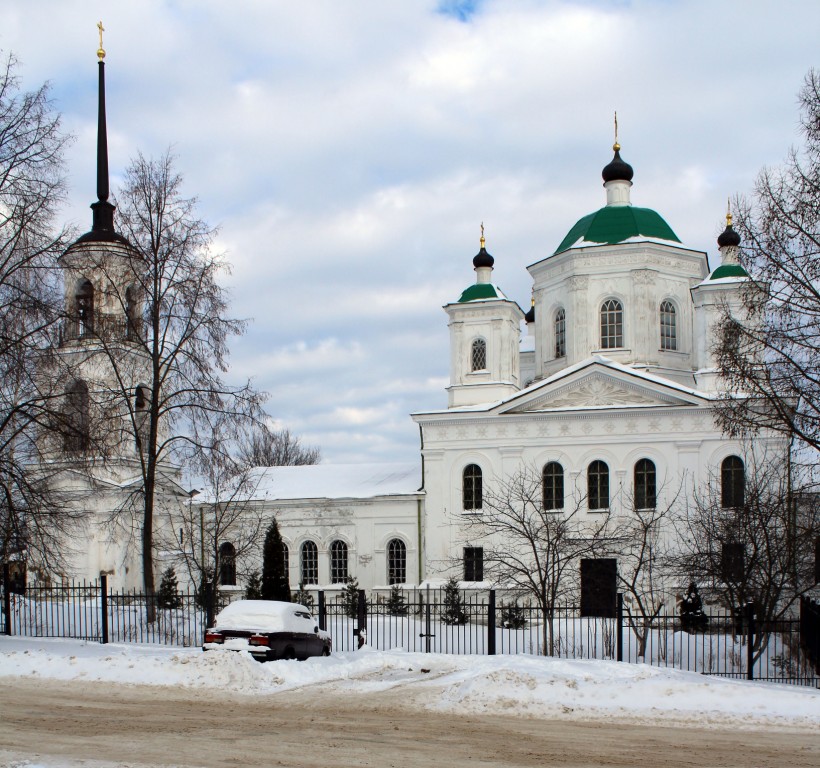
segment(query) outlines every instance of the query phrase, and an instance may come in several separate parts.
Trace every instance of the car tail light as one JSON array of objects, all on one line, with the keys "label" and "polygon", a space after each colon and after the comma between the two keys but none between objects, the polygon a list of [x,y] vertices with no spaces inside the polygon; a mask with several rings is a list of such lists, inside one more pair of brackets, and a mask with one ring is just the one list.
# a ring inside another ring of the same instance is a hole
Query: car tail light
[{"label": "car tail light", "polygon": [[269,646],[269,640],[267,636],[263,635],[256,634],[251,636],[248,640],[248,644],[252,646]]},{"label": "car tail light", "polygon": [[216,644],[224,643],[224,639],[221,633],[213,631],[206,631],[204,641],[206,643],[218,643]]}]

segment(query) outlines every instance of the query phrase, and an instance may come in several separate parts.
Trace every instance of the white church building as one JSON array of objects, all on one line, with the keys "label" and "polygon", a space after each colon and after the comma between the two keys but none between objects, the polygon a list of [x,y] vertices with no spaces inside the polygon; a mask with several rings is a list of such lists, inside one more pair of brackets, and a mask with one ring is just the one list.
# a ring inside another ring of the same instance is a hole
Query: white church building
[{"label": "white church building", "polygon": [[[724,307],[742,320],[741,292],[750,279],[737,260],[740,241],[729,218],[718,243],[722,263],[710,274],[706,253],[686,248],[658,212],[631,204],[633,168],[621,158],[617,142],[612,161],[603,168],[604,206],[578,220],[551,254],[527,267],[532,279],[532,303],[526,312],[493,281],[495,262],[481,237],[479,253],[471,260],[476,280],[444,307],[450,330],[450,380],[443,409],[411,414],[421,434],[420,460],[409,464],[327,465],[254,469],[250,506],[277,520],[288,551],[290,585],[314,588],[340,587],[352,576],[366,589],[427,583],[454,575],[467,584],[484,582],[483,549],[469,538],[463,522],[482,514],[484,500],[498,482],[525,470],[540,478],[543,508],[557,511],[573,509],[590,520],[628,515],[632,510],[670,504],[672,495],[687,497],[717,477],[729,507],[742,496],[748,449],[766,456],[784,456],[787,446],[781,437],[763,436],[751,448],[724,436],[715,424],[712,407],[721,387],[711,350]],[[140,586],[140,556],[132,540],[112,541],[101,523],[118,498],[139,491],[139,453],[132,441],[123,443],[120,457],[92,474],[75,472],[87,451],[88,405],[107,373],[99,355],[103,327],[127,347],[140,332],[128,270],[118,267],[129,244],[116,233],[108,191],[102,50],[101,54],[98,194],[92,230],[70,247],[60,261],[65,277],[67,316],[73,320],[54,355],[74,372],[65,382],[66,404],[79,419],[60,448],[62,483],[94,512],[75,562],[74,576],[93,578],[106,572],[113,588]],[[211,503],[203,494],[194,501],[181,483],[179,467],[162,466],[160,484],[163,508],[198,507],[204,519]],[[138,354],[129,376],[129,403],[114,405],[131,423],[130,434],[139,429],[142,368]],[[262,564],[258,562],[231,562],[219,576],[228,589]],[[228,536],[216,544],[229,562],[233,545]],[[170,561],[159,552],[157,570]]]},{"label": "white church building", "polygon": [[[411,414],[422,434],[419,464],[354,466],[326,465],[259,469],[255,501],[275,515],[288,548],[291,585],[337,587],[351,575],[366,589],[437,581],[454,575],[467,584],[483,581],[482,549],[467,539],[463,516],[482,515],[482,499],[495,482],[523,471],[540,475],[545,509],[576,509],[591,520],[607,513],[614,521],[634,509],[674,503],[717,479],[726,503],[742,492],[748,447],[723,435],[715,424],[712,407],[721,386],[712,349],[723,308],[742,317],[741,292],[750,279],[738,261],[739,238],[729,217],[717,243],[722,263],[710,274],[706,253],[685,247],[657,211],[631,205],[633,168],[622,159],[616,142],[613,160],[602,170],[606,205],[578,220],[552,254],[527,267],[532,279],[532,305],[526,313],[493,282],[494,259],[487,251],[483,234],[473,265],[476,281],[445,306],[450,332],[450,378],[445,409]],[[785,456],[786,443],[778,436],[756,440],[753,450],[764,456]]]}]

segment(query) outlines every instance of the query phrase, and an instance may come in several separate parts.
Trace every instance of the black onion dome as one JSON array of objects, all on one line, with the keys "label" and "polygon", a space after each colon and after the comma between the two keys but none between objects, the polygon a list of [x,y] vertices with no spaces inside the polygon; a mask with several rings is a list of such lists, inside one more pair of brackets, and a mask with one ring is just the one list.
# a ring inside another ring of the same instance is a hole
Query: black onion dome
[{"label": "black onion dome", "polygon": [[478,254],[473,259],[474,268],[484,267],[488,267],[492,268],[494,264],[494,257],[487,252],[485,247],[482,246]]},{"label": "black onion dome", "polygon": [[633,177],[634,173],[633,167],[621,159],[620,151],[620,147],[617,143],[614,147],[615,154],[613,160],[602,169],[602,177],[605,183],[617,180],[631,181]]},{"label": "black onion dome", "polygon": [[535,320],[535,307],[536,306],[532,305],[528,312],[525,315],[525,321],[528,323],[533,323]]},{"label": "black onion dome", "polygon": [[732,246],[736,247],[740,245],[741,239],[738,233],[733,228],[731,224],[727,224],[726,229],[717,237],[717,243],[720,248],[728,246]]}]

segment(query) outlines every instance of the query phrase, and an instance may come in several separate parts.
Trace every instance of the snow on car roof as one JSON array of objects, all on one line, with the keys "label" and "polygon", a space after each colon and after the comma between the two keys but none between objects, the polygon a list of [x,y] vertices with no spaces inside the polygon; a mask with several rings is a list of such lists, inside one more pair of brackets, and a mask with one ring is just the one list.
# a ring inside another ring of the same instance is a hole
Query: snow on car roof
[{"label": "snow on car roof", "polygon": [[214,626],[219,629],[234,629],[299,632],[312,632],[316,623],[308,608],[300,604],[274,601],[256,600],[239,600],[231,603],[217,615]]}]

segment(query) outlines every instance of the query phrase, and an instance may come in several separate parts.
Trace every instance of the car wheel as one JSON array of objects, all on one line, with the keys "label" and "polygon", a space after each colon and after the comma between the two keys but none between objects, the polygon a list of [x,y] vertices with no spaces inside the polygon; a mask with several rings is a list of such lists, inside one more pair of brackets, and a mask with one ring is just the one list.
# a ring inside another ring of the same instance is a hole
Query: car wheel
[{"label": "car wheel", "polygon": [[282,658],[286,660],[292,660],[296,658],[295,650],[291,647],[287,647],[282,654]]},{"label": "car wheel", "polygon": [[322,656],[325,657],[329,657],[330,655],[330,649],[326,647],[324,647],[322,652]]}]

